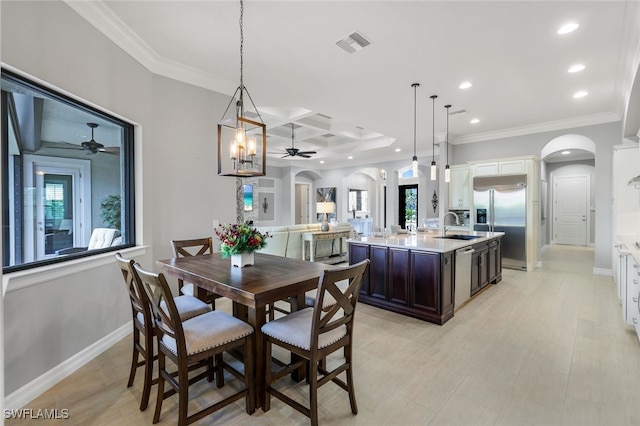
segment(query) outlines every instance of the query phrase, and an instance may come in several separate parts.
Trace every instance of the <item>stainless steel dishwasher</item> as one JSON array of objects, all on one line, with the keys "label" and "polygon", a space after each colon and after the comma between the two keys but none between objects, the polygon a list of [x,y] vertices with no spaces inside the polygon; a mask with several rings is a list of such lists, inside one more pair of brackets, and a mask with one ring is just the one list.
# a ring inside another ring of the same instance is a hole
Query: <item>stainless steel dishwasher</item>
[{"label": "stainless steel dishwasher", "polygon": [[470,299],[471,295],[471,278],[472,254],[476,251],[472,248],[464,248],[456,251],[455,264],[455,289],[454,308],[461,306],[466,301]]}]

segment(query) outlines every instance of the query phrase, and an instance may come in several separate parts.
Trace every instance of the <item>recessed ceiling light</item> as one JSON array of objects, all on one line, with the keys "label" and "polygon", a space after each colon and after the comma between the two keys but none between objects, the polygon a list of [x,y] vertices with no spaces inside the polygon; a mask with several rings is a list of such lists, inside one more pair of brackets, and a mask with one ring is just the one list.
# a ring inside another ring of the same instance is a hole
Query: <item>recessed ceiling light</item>
[{"label": "recessed ceiling light", "polygon": [[349,160],[353,159],[353,156],[348,156],[348,159],[351,159]]},{"label": "recessed ceiling light", "polygon": [[558,29],[557,33],[561,35],[567,34],[572,32],[576,30],[579,26],[579,24],[572,22],[563,25]]},{"label": "recessed ceiling light", "polygon": [[324,160],[320,160],[320,164],[324,164],[326,162]]},{"label": "recessed ceiling light", "polygon": [[474,118],[470,120],[471,125],[472,124],[476,124],[480,122],[480,120],[478,118]]},{"label": "recessed ceiling light", "polygon": [[574,64],[576,65],[572,65],[568,70],[569,73],[574,73],[579,72],[585,69],[585,66],[582,64]]},{"label": "recessed ceiling light", "polygon": [[472,85],[472,83],[468,81],[462,82],[459,86],[460,89],[467,89],[471,87]]},{"label": "recessed ceiling light", "polygon": [[573,96],[573,98],[580,98],[584,97],[588,95],[588,92],[584,91],[577,91]]},{"label": "recessed ceiling light", "polygon": [[568,151],[562,151],[561,154],[564,155],[568,155],[572,152]]},{"label": "recessed ceiling light", "polygon": [[395,152],[401,152],[401,148],[397,148],[396,147]]}]

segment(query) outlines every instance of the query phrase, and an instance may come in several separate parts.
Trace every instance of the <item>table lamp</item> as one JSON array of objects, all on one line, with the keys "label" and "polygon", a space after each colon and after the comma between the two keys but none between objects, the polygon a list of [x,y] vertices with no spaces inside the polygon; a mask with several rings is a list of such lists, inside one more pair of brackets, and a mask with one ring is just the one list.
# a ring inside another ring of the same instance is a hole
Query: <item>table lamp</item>
[{"label": "table lamp", "polygon": [[329,230],[329,225],[327,219],[327,214],[329,213],[333,213],[334,211],[335,203],[333,202],[318,202],[317,205],[317,213],[323,213],[324,215],[324,220],[321,225],[321,231],[325,231],[325,232]]}]

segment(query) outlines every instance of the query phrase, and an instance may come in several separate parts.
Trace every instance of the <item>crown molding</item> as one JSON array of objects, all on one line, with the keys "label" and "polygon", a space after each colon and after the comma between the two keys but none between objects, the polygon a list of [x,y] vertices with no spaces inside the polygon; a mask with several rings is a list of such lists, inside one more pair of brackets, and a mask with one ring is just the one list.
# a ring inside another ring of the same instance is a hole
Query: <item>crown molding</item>
[{"label": "crown molding", "polygon": [[460,144],[473,143],[497,139],[520,136],[531,134],[595,125],[613,122],[620,121],[620,115],[613,112],[604,113],[585,116],[562,120],[553,121],[508,129],[492,132],[480,133],[461,136],[457,136],[453,141],[450,137],[451,144]]},{"label": "crown molding", "polygon": [[152,73],[232,96],[235,91],[237,83],[163,57],[159,54],[132,30],[101,0],[86,1],[70,0],[63,0],[67,5]]}]

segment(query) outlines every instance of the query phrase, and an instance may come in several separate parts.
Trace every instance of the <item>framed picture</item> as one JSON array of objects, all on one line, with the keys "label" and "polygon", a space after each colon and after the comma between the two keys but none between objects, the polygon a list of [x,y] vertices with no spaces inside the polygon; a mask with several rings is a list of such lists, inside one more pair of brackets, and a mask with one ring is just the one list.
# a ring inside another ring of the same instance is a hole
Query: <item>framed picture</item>
[{"label": "framed picture", "polygon": [[[326,187],[322,188],[317,188],[316,195],[316,202],[334,202],[334,212],[327,214],[327,220],[330,221],[333,219],[337,219],[337,214],[336,191],[336,187]],[[324,219],[324,213],[317,213],[317,221],[322,222]]]},{"label": "framed picture", "polygon": [[243,185],[243,195],[244,211],[252,211],[253,209],[253,185]]}]

